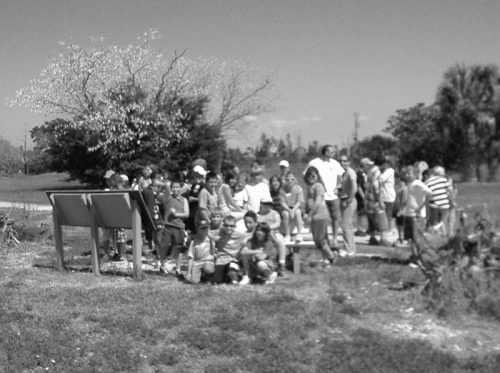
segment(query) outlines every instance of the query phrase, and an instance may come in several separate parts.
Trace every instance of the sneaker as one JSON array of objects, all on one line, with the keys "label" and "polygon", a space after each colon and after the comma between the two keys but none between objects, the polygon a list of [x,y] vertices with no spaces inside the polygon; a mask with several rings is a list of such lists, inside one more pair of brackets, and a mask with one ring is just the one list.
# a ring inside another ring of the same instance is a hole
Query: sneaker
[{"label": "sneaker", "polygon": [[232,280],[231,283],[233,285],[237,285],[240,283],[236,280]]},{"label": "sneaker", "polygon": [[165,276],[169,275],[168,274],[168,272],[166,268],[162,266],[159,269],[159,271],[160,275]]},{"label": "sneaker", "polygon": [[284,264],[279,263],[277,266],[276,271],[278,275],[279,276],[283,276],[284,278],[285,273],[284,268]]},{"label": "sneaker", "polygon": [[248,285],[250,282],[250,280],[248,276],[243,276],[241,280],[239,281],[239,285]]},{"label": "sneaker", "polygon": [[303,235],[301,234],[297,234],[295,237],[295,242],[299,242],[298,243],[303,241]]},{"label": "sneaker", "polygon": [[286,243],[290,243],[292,242],[291,239],[290,235],[286,235],[284,238],[284,242]]},{"label": "sneaker", "polygon": [[110,260],[114,262],[124,262],[125,260],[124,258],[117,253],[115,253],[111,258]]},{"label": "sneaker", "polygon": [[185,276],[181,273],[183,272],[177,271],[176,270],[175,275],[178,278],[176,279],[183,281],[181,280],[185,280]]},{"label": "sneaker", "polygon": [[273,284],[275,281],[278,275],[277,272],[272,272],[269,276],[265,283],[266,284]]},{"label": "sneaker", "polygon": [[370,237],[369,242],[368,241],[369,245],[377,245],[379,244],[378,240],[374,237]]},{"label": "sneaker", "polygon": [[342,249],[338,250],[338,255],[343,258],[344,257],[350,256],[349,255],[349,254],[346,250]]}]

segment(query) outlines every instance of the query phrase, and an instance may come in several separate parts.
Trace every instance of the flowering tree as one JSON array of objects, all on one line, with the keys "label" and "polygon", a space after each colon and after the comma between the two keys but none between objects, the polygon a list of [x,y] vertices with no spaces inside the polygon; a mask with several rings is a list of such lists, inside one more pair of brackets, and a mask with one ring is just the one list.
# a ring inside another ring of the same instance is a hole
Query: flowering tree
[{"label": "flowering tree", "polygon": [[[238,64],[229,65],[212,60],[191,60],[185,57],[185,52],[176,53],[168,59],[161,51],[152,50],[151,45],[158,37],[157,32],[151,31],[138,38],[138,43],[124,48],[116,46],[104,47],[102,39],[93,41],[93,47],[86,49],[73,45],[67,46],[67,51],[52,59],[50,63],[30,85],[18,91],[14,99],[9,100],[10,104],[24,106],[35,112],[41,112],[64,120],[65,125],[52,126],[54,142],[76,129],[92,132],[87,145],[89,152],[98,151],[108,156],[110,166],[134,158],[145,146],[163,157],[169,157],[172,144],[177,144],[188,136],[190,126],[186,126],[187,120],[216,126],[222,131],[233,128],[247,116],[260,114],[270,109],[266,95],[272,87],[272,80]],[[190,105],[194,102],[203,106],[203,110],[192,118]]]}]

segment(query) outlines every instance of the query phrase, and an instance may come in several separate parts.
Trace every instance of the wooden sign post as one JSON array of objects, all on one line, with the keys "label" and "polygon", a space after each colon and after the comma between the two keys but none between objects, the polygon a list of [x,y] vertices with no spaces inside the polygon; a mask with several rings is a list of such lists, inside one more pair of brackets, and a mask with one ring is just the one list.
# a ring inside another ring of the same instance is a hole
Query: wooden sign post
[{"label": "wooden sign post", "polygon": [[54,231],[57,267],[60,270],[65,270],[62,231],[62,226],[76,226],[89,227],[91,232],[91,260],[92,270],[95,275],[100,275],[99,260],[99,239],[98,228],[114,229],[118,228],[133,229],[133,276],[137,279],[142,279],[142,268],[141,264],[142,252],[142,243],[141,236],[142,226],[146,225],[154,229],[154,222],[139,191],[79,191],[65,192],[51,191],[46,193],[53,207]]}]

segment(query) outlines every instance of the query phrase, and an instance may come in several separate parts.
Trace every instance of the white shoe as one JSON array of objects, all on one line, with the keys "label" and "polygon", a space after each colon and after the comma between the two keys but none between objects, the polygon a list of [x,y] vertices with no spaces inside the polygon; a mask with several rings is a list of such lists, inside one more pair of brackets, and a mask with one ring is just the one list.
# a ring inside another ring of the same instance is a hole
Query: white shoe
[{"label": "white shoe", "polygon": [[267,284],[273,284],[275,281],[278,275],[277,272],[272,272],[269,276],[268,280],[264,283]]},{"label": "white shoe", "polygon": [[297,242],[301,242],[303,241],[303,237],[302,234],[297,234],[295,237],[295,241]]},{"label": "white shoe", "polygon": [[287,243],[291,243],[291,239],[290,235],[286,235],[284,238],[284,242]]},{"label": "white shoe", "polygon": [[248,285],[250,282],[250,280],[248,276],[243,276],[241,280],[239,281],[239,285]]}]

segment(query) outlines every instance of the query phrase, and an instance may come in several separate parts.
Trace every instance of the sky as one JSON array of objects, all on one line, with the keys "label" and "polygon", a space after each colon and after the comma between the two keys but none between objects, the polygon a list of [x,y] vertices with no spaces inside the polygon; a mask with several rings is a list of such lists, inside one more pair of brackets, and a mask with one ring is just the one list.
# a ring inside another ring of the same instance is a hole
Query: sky
[{"label": "sky", "polygon": [[432,104],[444,72],[456,63],[500,65],[500,0],[392,0],[316,0],[100,0],[0,0],[0,136],[21,147],[26,131],[52,118],[32,114],[22,107],[11,108],[4,102],[7,97],[15,97],[16,90],[26,86],[48,65],[50,58],[64,51],[61,41],[89,47],[91,37],[104,37],[108,44],[126,46],[150,29],[157,29],[162,36],[158,47],[173,55],[174,51],[187,50],[187,57],[217,58],[222,61],[238,61],[274,75],[276,80],[274,111],[258,118],[246,132],[228,140],[230,144],[243,147],[255,145],[261,133],[282,138],[289,133],[296,144],[299,138],[303,146],[316,139],[321,144],[331,143],[342,146],[352,137],[355,112],[359,113],[361,122],[359,138],[383,133],[388,118],[398,110],[420,103]]}]

